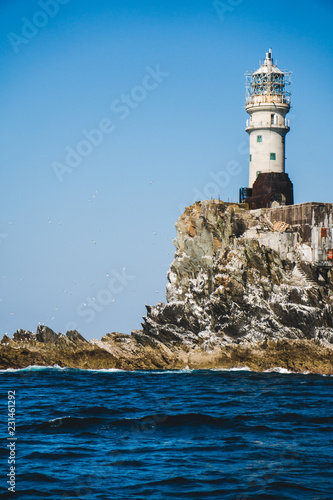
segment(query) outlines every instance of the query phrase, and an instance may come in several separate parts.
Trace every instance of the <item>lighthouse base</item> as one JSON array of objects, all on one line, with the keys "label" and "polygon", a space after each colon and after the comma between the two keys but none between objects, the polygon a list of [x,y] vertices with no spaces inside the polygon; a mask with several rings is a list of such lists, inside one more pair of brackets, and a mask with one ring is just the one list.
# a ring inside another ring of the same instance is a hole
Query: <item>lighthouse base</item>
[{"label": "lighthouse base", "polygon": [[271,208],[279,206],[292,205],[294,201],[293,192],[293,185],[287,173],[268,172],[270,173],[260,173],[253,185],[252,190],[248,190],[249,196],[242,200],[247,203],[250,209],[265,208]]}]

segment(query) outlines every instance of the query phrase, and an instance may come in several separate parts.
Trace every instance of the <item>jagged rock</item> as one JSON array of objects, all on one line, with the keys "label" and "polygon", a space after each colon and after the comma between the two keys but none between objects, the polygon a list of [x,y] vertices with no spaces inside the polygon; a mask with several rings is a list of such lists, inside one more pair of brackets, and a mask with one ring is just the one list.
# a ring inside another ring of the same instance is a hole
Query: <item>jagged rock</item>
[{"label": "jagged rock", "polygon": [[132,330],[131,335],[135,340],[138,344],[140,344],[145,347],[149,346],[153,348],[157,347],[158,343],[153,337],[143,334],[142,331],[138,330]]},{"label": "jagged rock", "polygon": [[133,330],[130,336],[115,332],[106,334],[102,339],[88,342],[76,330],[58,335],[46,326],[39,326],[36,335],[19,329],[11,340],[5,335],[0,344],[0,368],[21,368],[31,365],[51,366],[55,364],[76,368],[119,368],[128,370],[166,368],[171,369],[196,368],[230,368],[247,366],[253,370],[264,371],[279,367],[298,372],[308,371],[333,375],[333,275],[328,283],[319,280],[315,267],[296,258],[304,253],[303,243],[296,232],[280,234],[273,231],[271,223],[257,212],[213,200],[196,203],[187,209],[177,222],[176,253],[168,274],[167,303],[159,303],[155,306],[146,306],[147,314],[143,319],[142,330]]},{"label": "jagged rock", "polygon": [[11,343],[13,341],[5,334],[2,339],[1,342],[2,345],[7,345]]},{"label": "jagged rock", "polygon": [[111,340],[118,342],[128,341],[130,337],[128,334],[118,333],[120,332],[113,332],[105,335],[101,340],[103,342],[108,342]]},{"label": "jagged rock", "polygon": [[82,343],[86,343],[87,345],[88,341],[76,330],[66,331],[66,336],[68,339],[76,344]]},{"label": "jagged rock", "polygon": [[[320,338],[330,343],[331,334],[326,331],[332,329],[333,305],[333,290],[332,283],[324,285],[316,279],[316,268],[310,264],[300,263],[301,277],[294,278],[295,262],[291,262],[276,251],[276,238],[270,226],[255,213],[244,210],[237,206],[229,206],[217,200],[196,203],[187,209],[176,224],[177,236],[175,240],[176,254],[168,274],[167,303],[147,307],[147,313],[142,326],[146,335],[162,338],[165,343],[171,342],[178,336],[199,335],[203,331],[229,337],[238,342],[247,341],[254,343],[261,342],[265,339],[317,339],[319,330],[325,331]],[[287,242],[300,240],[295,236],[287,234]],[[259,236],[264,233],[264,246]]]},{"label": "jagged rock", "polygon": [[38,325],[36,334],[36,338],[38,342],[45,343],[57,343],[59,339],[59,335],[57,334],[52,330],[46,326],[42,325]]},{"label": "jagged rock", "polygon": [[18,329],[13,335],[13,340],[17,342],[27,342],[36,341],[36,335],[33,333],[29,331],[21,330],[23,329]]}]

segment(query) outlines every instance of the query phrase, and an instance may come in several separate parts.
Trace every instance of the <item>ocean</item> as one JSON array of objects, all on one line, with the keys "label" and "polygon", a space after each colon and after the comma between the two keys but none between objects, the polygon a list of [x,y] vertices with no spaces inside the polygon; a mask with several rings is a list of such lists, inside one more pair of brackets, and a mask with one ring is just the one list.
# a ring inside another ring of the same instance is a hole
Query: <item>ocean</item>
[{"label": "ocean", "polygon": [[[115,370],[89,371],[69,369],[32,367],[22,370],[1,371],[0,376],[2,398],[1,453],[1,498],[32,500],[45,499],[130,500],[202,499],[245,500],[251,499],[280,500],[333,500],[333,407],[332,400],[333,378],[318,375],[282,373],[256,373],[246,370],[119,371]],[[7,491],[11,486],[16,492]]]}]

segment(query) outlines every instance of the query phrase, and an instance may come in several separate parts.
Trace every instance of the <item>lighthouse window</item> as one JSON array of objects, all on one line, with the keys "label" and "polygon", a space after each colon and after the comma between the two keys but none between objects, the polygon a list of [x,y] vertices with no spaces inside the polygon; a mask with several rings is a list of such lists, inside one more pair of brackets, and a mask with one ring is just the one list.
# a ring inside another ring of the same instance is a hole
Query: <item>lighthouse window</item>
[{"label": "lighthouse window", "polygon": [[250,163],[252,160],[252,154],[250,154]]},{"label": "lighthouse window", "polygon": [[262,135],[257,135],[257,140],[258,144],[260,142],[262,142]]},{"label": "lighthouse window", "polygon": [[285,138],[283,136],[282,140],[282,143],[285,143]]},{"label": "lighthouse window", "polygon": [[261,172],[263,171],[257,171],[256,174],[256,178],[258,178],[259,174],[263,173]]},{"label": "lighthouse window", "polygon": [[270,153],[270,160],[276,160],[276,153]]}]

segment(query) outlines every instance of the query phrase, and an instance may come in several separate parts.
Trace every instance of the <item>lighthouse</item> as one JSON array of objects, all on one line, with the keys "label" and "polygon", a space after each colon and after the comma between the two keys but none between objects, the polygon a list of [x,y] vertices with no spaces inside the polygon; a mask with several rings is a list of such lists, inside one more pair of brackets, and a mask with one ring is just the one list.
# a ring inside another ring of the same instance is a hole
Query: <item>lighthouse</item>
[{"label": "lighthouse", "polygon": [[290,72],[279,70],[272,56],[272,51],[270,48],[264,60],[256,71],[246,74],[246,111],[249,115],[246,125],[246,131],[249,135],[250,146],[249,151],[249,187],[240,189],[240,202],[245,202],[249,204],[249,208],[268,208],[276,206],[293,204],[293,186],[285,170],[285,158],[286,136],[290,129],[287,114],[290,109]]}]

